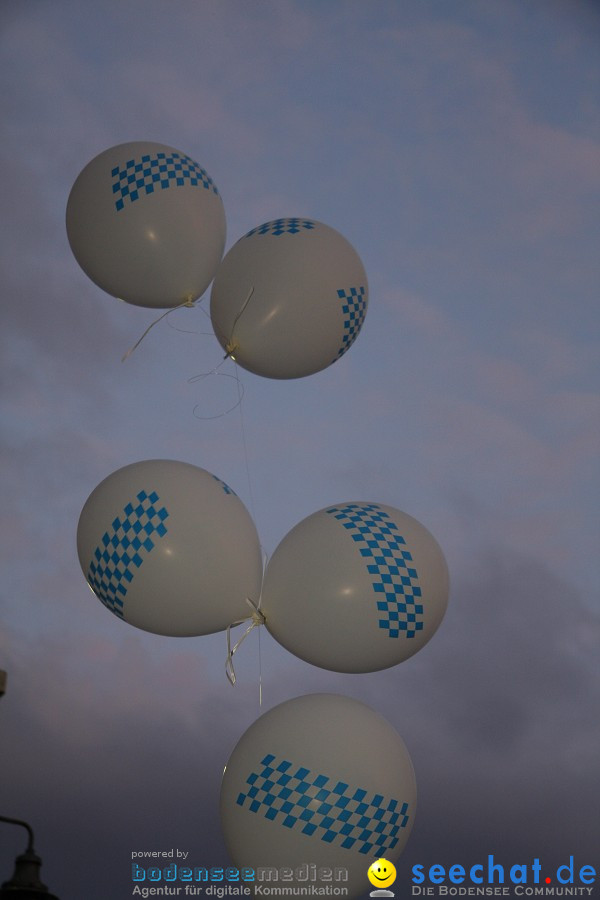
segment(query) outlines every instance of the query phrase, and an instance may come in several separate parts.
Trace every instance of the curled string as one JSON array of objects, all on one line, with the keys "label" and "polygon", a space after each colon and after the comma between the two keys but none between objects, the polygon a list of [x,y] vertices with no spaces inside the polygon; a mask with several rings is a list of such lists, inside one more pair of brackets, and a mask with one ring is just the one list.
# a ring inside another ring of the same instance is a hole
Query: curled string
[{"label": "curled string", "polygon": [[189,298],[178,305],[167,310],[153,321],[149,325],[141,336],[136,342],[122,357],[121,362],[124,362],[137,348],[153,327],[164,318],[174,311],[184,307],[195,308],[195,301]]},{"label": "curled string", "polygon": [[[261,625],[266,624],[266,618],[260,609],[262,600],[262,593],[257,606],[247,597],[246,601],[252,610],[251,615],[247,617],[232,623],[226,629],[227,645],[226,673],[231,685],[235,685],[236,681],[236,677],[233,662],[233,656],[236,651],[243,641],[254,628]],[[262,708],[262,665],[261,632],[259,627],[258,635],[259,677],[259,707]],[[246,630],[233,647],[231,647],[231,628],[249,621],[250,623]],[[261,545],[263,561],[263,573],[268,563],[269,556]]]},{"label": "curled string", "polygon": [[[230,358],[235,363],[234,353],[238,346],[233,339],[235,327],[240,317],[248,305],[255,288],[252,285],[244,302],[235,317],[229,340],[225,342],[226,353],[220,363],[208,372],[200,373],[189,378],[188,383],[192,384],[212,376],[220,376],[235,379],[237,390],[237,399],[234,404],[218,414],[208,416],[197,414],[201,404],[196,404],[193,411],[194,416],[201,420],[210,420],[220,418],[239,408],[241,417],[242,401],[245,393],[245,389],[240,377],[237,364],[235,364],[235,373],[233,374],[219,371],[226,361]],[[210,315],[200,304],[199,307],[210,320]],[[244,446],[247,468],[247,452]],[[242,433],[243,431],[243,418],[242,420]],[[244,443],[246,437],[243,433]]]},{"label": "curled string", "polygon": [[[213,337],[213,333],[211,330],[210,332],[200,331],[197,329],[192,329],[182,328],[174,324],[171,319],[167,318],[167,324],[171,329],[184,334],[190,334]],[[202,307],[198,307],[196,308],[202,309]]]},{"label": "curled string", "polygon": [[201,415],[196,411],[200,408],[201,404],[197,403],[193,410],[193,415],[200,420],[209,420],[223,417],[237,408],[241,405],[245,390],[243,385],[237,373],[237,367],[235,374],[220,372],[218,371],[225,361],[227,357],[213,369],[209,372],[196,375],[187,380],[191,384],[212,376],[230,378],[237,382],[237,399],[234,404],[223,411],[213,415]]},{"label": "curled string", "polygon": [[[260,601],[258,606],[249,598],[245,599],[252,611],[250,615],[234,622],[227,626],[226,632],[227,648],[227,655],[225,667],[228,680],[232,686],[236,684],[236,677],[233,662],[233,656],[248,635],[254,628],[265,624],[266,620],[259,607]],[[246,622],[250,623],[235,645],[231,646],[231,629]],[[259,689],[260,701],[262,704],[262,682]]]}]

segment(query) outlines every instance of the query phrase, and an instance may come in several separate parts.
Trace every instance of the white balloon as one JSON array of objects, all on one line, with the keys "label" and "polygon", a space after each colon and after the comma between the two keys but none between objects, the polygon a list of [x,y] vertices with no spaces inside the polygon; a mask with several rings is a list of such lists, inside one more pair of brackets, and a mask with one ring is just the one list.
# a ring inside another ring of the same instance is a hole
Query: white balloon
[{"label": "white balloon", "polygon": [[83,507],[77,531],[77,547],[80,564],[90,587],[109,610],[128,623],[152,633],[177,636],[203,635],[222,630],[234,621],[249,616],[247,597],[258,603],[262,576],[262,555],[255,526],[245,506],[227,485],[211,473],[188,463],[169,460],[146,460],[126,466],[112,473],[95,488]]},{"label": "white balloon", "polygon": [[[290,885],[331,883],[347,889],[351,898],[370,890],[366,870],[379,857],[397,861],[412,829],[416,808],[416,783],[411,759],[403,740],[385,718],[361,702],[335,694],[315,694],[298,697],[278,705],[255,721],[240,739],[227,764],[223,778],[220,801],[221,821],[226,846],[236,868],[254,868],[256,885],[260,883],[261,868],[271,867],[271,882]],[[347,879],[332,876],[335,869],[347,871]],[[324,867],[332,874],[328,879],[322,877]]]},{"label": "white balloon", "polygon": [[353,502],[325,508],[300,522],[278,545],[267,566],[262,596],[262,611],[266,618],[266,627],[279,643],[298,657],[317,666],[339,672],[370,672],[396,665],[421,649],[438,628],[446,609],[449,590],[448,570],[442,551],[430,532],[414,518],[392,507],[376,503]]},{"label": "white balloon", "polygon": [[223,255],[226,229],[223,203],[214,182],[199,164],[183,153],[163,144],[148,142],[129,142],[108,149],[91,160],[78,176],[68,198],[66,224],[70,246],[80,266],[97,285],[110,294],[134,305],[153,308],[170,308],[198,298],[210,284]]},{"label": "white balloon", "polygon": [[360,258],[349,242],[336,230],[312,219],[288,218],[269,222],[250,231],[229,250],[218,269],[211,292],[211,318],[216,335],[223,347],[241,366],[258,375],[280,379],[304,377],[328,367],[347,351],[358,335],[366,313],[368,298],[367,277]]}]

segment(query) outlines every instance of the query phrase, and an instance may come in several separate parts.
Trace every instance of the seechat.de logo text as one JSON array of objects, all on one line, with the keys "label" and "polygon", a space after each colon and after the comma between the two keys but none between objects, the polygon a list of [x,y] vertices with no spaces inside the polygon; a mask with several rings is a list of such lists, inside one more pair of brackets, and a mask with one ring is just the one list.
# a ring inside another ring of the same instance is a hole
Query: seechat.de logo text
[{"label": "seechat.de logo text", "polygon": [[412,867],[412,896],[458,897],[487,896],[548,897],[579,896],[587,897],[592,894],[597,876],[596,870],[593,865],[576,863],[572,855],[568,862],[552,870],[545,870],[539,859],[535,858],[532,862],[503,865],[495,860],[491,853],[485,862],[479,862],[469,866],[458,864],[447,866],[434,864],[427,867],[419,863]]}]

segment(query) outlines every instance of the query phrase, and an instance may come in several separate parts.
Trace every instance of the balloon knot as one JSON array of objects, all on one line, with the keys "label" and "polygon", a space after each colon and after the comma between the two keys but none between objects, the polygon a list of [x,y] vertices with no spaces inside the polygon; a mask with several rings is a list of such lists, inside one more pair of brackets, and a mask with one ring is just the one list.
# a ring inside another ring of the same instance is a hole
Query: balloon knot
[{"label": "balloon knot", "polygon": [[245,598],[247,603],[251,608],[251,620],[254,625],[258,626],[266,624],[266,618],[263,613],[253,602],[250,598]]},{"label": "balloon knot", "polygon": [[234,355],[239,348],[237,342],[230,341],[225,345],[226,352],[225,359],[230,358],[235,362],[235,355]]}]

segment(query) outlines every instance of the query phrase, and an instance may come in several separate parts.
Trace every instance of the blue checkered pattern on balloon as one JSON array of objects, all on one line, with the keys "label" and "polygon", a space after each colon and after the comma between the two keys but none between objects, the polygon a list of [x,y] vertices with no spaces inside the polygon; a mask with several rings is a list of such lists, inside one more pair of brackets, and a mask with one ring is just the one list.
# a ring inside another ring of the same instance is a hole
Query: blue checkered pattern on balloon
[{"label": "blue checkered pattern on balloon", "polygon": [[283,234],[297,234],[302,232],[302,230],[314,230],[315,224],[313,221],[299,218],[286,218],[284,219],[278,219],[264,224],[253,229],[244,236],[246,238],[255,235],[266,235],[279,236]]},{"label": "blue checkered pattern on balloon", "polygon": [[233,490],[223,481],[215,475],[213,475],[214,480],[220,485],[225,493],[229,495],[237,496]]},{"label": "blue checkered pattern on balloon", "polygon": [[373,576],[372,586],[377,598],[377,609],[385,616],[378,621],[379,627],[387,631],[390,638],[398,638],[401,634],[407,638],[414,638],[417,631],[423,630],[423,605],[418,601],[422,595],[417,572],[411,565],[413,556],[406,548],[406,542],[391,517],[375,504],[350,504],[329,509],[327,513],[332,514],[349,533],[365,561],[369,574]]},{"label": "blue checkered pattern on balloon", "polygon": [[268,754],[261,761],[262,768],[246,777],[248,788],[237,796],[237,804],[291,829],[295,828],[309,836],[316,835],[320,840],[362,853],[380,856],[393,849],[398,842],[398,834],[409,822],[408,803],[371,793],[297,765],[286,759],[278,761],[273,754]]},{"label": "blue checkered pattern on balloon", "polygon": [[160,152],[155,156],[145,155],[138,159],[128,160],[123,167],[117,166],[112,169],[111,174],[114,180],[112,187],[116,210],[121,211],[124,207],[126,200],[133,202],[158,190],[187,185],[202,187],[218,195],[218,191],[212,180],[201,166],[189,157],[174,151],[169,154]]},{"label": "blue checkered pattern on balloon", "polygon": [[95,550],[88,571],[88,582],[96,594],[108,608],[118,616],[123,618],[123,602],[135,574],[154,547],[156,538],[161,538],[168,532],[164,522],[169,515],[165,507],[158,507],[159,495],[155,492],[148,493],[143,490],[137,494],[136,503],[128,503],[125,507],[122,516],[117,516],[112,523],[111,530],[105,532],[99,545]]},{"label": "blue checkered pattern on balloon", "polygon": [[342,344],[333,362],[340,358],[352,345],[356,339],[361,328],[366,314],[367,304],[366,290],[364,286],[352,287],[347,290],[341,289],[337,291],[338,296],[342,303],[342,312],[344,316]]}]

